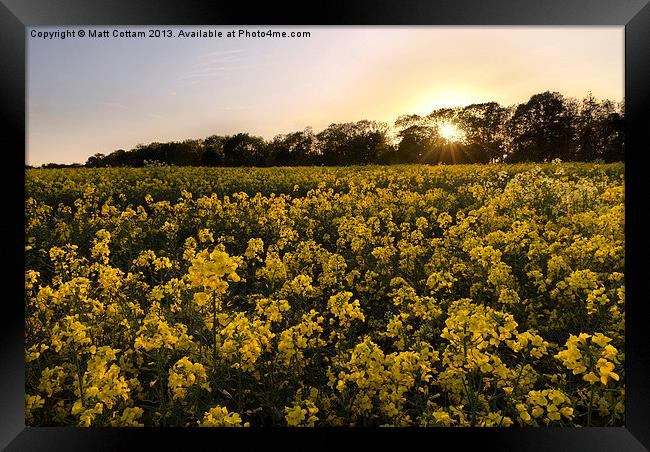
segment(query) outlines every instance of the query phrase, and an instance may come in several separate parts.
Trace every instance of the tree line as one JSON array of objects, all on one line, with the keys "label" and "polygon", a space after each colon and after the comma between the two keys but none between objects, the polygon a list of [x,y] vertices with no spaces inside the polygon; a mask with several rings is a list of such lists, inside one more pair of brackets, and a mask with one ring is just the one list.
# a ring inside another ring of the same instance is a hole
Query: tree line
[{"label": "tree line", "polygon": [[[566,97],[559,93],[546,91],[532,96],[527,102],[512,106],[502,106],[495,102],[482,103],[459,107],[437,109],[425,116],[411,114],[399,116],[392,127],[383,122],[364,120],[354,122],[332,124],[317,134],[309,126],[303,130],[275,136],[271,141],[244,132],[231,135],[213,135],[203,139],[193,139],[176,142],[141,144],[130,150],[119,149],[107,155],[97,153],[86,160],[85,167],[144,166],[154,164],[186,166],[275,166],[422,163],[433,164],[542,162],[557,159],[564,161],[624,161],[624,104],[595,98],[590,93],[581,100]],[[450,129],[461,132],[452,140],[444,132]],[[65,165],[49,164],[42,167],[60,167]]]}]

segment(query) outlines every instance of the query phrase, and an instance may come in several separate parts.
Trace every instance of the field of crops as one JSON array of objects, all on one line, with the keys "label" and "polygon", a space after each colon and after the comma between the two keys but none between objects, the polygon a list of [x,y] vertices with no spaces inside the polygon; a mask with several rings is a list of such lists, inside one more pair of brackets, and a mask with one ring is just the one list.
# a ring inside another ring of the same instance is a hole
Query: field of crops
[{"label": "field of crops", "polygon": [[377,166],[342,168],[146,168],[26,170],[25,218],[26,421],[28,425],[137,426],[599,426],[624,424],[624,321],[625,303],[624,168],[622,164],[556,164],[487,166]]}]

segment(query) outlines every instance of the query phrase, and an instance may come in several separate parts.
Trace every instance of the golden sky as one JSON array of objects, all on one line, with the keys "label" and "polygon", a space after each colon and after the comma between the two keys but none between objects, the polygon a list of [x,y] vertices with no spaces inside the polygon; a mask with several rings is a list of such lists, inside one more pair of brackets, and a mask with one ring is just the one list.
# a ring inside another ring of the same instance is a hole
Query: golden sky
[{"label": "golden sky", "polygon": [[[267,138],[311,126],[318,132],[331,123],[371,119],[392,123],[399,115],[409,113],[427,114],[434,108],[495,100],[506,106],[526,101],[531,95],[548,90],[579,98],[590,91],[598,98],[621,101],[624,94],[624,27],[611,27],[439,27],[199,27],[225,31],[237,29],[310,32],[309,38],[153,39],[108,38],[104,39],[28,39],[27,164],[84,162],[92,153],[133,148],[135,144],[247,132]],[[175,27],[171,30],[194,30],[198,27]]]}]

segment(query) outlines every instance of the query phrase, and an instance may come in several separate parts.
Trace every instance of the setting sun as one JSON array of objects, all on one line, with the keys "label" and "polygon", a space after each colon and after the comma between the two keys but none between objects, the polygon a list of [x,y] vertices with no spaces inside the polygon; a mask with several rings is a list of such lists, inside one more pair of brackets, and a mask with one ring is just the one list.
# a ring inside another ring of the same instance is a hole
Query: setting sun
[{"label": "setting sun", "polygon": [[448,122],[443,122],[439,124],[439,133],[442,138],[448,142],[459,142],[463,141],[465,137],[465,133],[452,123]]}]

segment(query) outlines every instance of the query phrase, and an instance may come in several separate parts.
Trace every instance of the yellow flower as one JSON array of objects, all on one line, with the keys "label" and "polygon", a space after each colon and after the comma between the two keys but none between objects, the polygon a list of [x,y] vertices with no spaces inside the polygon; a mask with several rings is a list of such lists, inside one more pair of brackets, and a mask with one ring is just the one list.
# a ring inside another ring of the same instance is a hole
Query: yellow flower
[{"label": "yellow flower", "polygon": [[617,381],[619,380],[619,376],[613,371],[614,367],[615,367],[613,363],[606,360],[607,359],[600,358],[597,363],[598,368],[600,376],[600,380],[603,385],[607,385],[608,379],[609,377]]},{"label": "yellow flower", "polygon": [[196,386],[211,391],[207,378],[207,374],[203,365],[199,363],[192,363],[187,357],[183,357],[175,363],[169,372],[168,382],[168,386],[174,400],[178,399],[182,400],[186,397],[188,389]]},{"label": "yellow flower", "polygon": [[218,405],[205,412],[203,419],[199,422],[199,426],[204,427],[248,427],[251,425],[247,422],[243,423],[239,413],[229,412],[227,408]]}]

